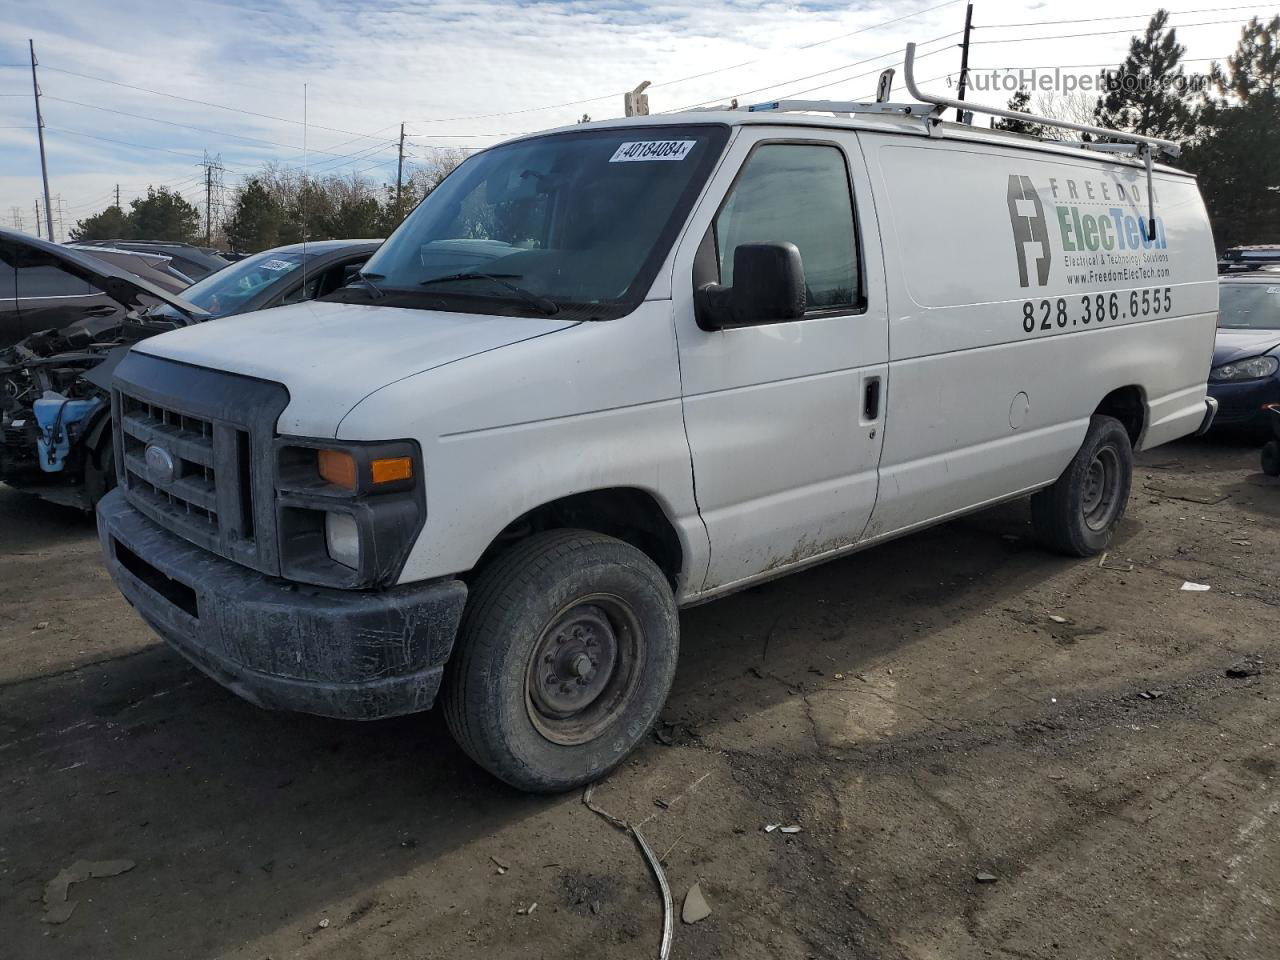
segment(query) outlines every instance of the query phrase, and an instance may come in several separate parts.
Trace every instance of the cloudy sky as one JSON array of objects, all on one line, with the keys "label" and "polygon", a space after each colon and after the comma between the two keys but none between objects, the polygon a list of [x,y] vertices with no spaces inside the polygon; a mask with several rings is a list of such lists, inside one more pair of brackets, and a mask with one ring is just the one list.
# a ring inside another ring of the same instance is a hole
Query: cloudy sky
[{"label": "cloudy sky", "polygon": [[[740,96],[745,104],[795,94],[807,97],[869,99],[879,70],[899,62],[908,39],[922,44],[918,76],[944,90],[958,68],[963,1],[753,2],[749,0],[142,0],[60,0],[56,3],[0,0],[0,223],[33,232],[40,178],[27,39],[33,39],[39,66],[53,208],[61,212],[62,232],[111,202],[117,184],[126,203],[150,184],[170,186],[202,205],[204,153],[222,157],[228,190],[268,160],[303,165],[305,83],[307,163],[314,173],[357,172],[377,182],[394,181],[399,123],[406,122],[411,165],[444,148],[484,146],[513,134],[571,123],[587,112],[597,120],[622,114],[622,92],[647,79],[653,113]],[[1023,3],[975,0],[972,69],[1065,65],[1078,70],[1122,60],[1130,33],[1142,29],[1154,6],[1127,0]],[[1241,23],[1251,15],[1274,15],[1278,5],[1210,7],[1205,0],[1169,0],[1193,71],[1233,51]],[[976,99],[1003,104],[1009,94],[984,93]]]}]

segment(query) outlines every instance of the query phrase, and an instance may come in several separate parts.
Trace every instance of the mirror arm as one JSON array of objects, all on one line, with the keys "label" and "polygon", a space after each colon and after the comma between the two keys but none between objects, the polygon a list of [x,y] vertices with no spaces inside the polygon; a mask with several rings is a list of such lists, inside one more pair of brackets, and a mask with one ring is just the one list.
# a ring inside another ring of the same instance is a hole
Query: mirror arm
[{"label": "mirror arm", "polygon": [[713,282],[705,284],[695,290],[695,314],[699,328],[709,331],[716,331],[735,325],[732,300],[732,288]]}]

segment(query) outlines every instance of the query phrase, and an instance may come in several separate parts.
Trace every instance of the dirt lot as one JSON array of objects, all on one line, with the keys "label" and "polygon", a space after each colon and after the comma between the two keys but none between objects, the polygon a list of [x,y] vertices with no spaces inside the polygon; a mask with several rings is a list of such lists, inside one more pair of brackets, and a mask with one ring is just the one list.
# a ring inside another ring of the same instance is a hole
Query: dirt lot
[{"label": "dirt lot", "polygon": [[[1261,475],[1253,449],[1185,443],[1143,457],[1122,535],[1103,566],[1045,555],[1029,542],[1026,503],[1011,504],[684,614],[682,662],[664,727],[594,795],[600,806],[636,822],[664,862],[678,899],[698,880],[714,912],[694,927],[677,922],[673,957],[1046,958],[1273,958],[1280,954],[1280,483]],[[438,715],[361,725],[262,712],[204,679],[157,641],[118,596],[99,564],[93,532],[83,519],[0,488],[0,951],[13,958],[265,958],[656,957],[661,903],[637,847],[572,796],[530,799],[487,779],[451,745]],[[64,924],[45,923],[44,885],[77,859],[135,861],[131,871],[71,886],[75,910]],[[1262,658],[1261,674],[1229,678],[1227,669],[1250,655]],[[1184,579],[1211,585],[1210,592],[1180,592]],[[795,835],[761,829],[777,822],[802,827]]]}]

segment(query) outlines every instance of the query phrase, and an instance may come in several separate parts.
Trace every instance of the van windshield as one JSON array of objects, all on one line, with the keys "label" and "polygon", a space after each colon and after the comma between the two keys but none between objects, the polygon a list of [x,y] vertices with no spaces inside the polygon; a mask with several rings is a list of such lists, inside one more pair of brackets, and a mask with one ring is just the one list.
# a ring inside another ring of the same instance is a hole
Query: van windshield
[{"label": "van windshield", "polygon": [[[386,305],[522,314],[541,306],[563,319],[606,319],[627,313],[642,299],[729,135],[726,126],[647,126],[549,135],[492,148],[466,161],[427,196],[366,265],[363,272],[372,282],[364,295],[386,297]],[[350,287],[333,297],[347,300],[357,293]]]}]

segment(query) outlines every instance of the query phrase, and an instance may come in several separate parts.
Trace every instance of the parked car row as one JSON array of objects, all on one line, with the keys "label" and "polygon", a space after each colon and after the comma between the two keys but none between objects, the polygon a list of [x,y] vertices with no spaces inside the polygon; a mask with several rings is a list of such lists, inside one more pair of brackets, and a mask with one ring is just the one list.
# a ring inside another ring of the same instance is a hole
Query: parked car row
[{"label": "parked car row", "polygon": [[[97,243],[59,245],[0,229],[0,481],[62,503],[88,509],[115,484],[109,397],[110,374],[132,344],[159,333],[196,322],[308,300],[331,292],[350,280],[379,244],[380,240],[328,241],[284,247],[258,254],[228,265],[202,250],[181,245],[126,242],[119,246]],[[172,265],[180,256],[188,270],[193,262],[203,278],[194,283]]]}]

